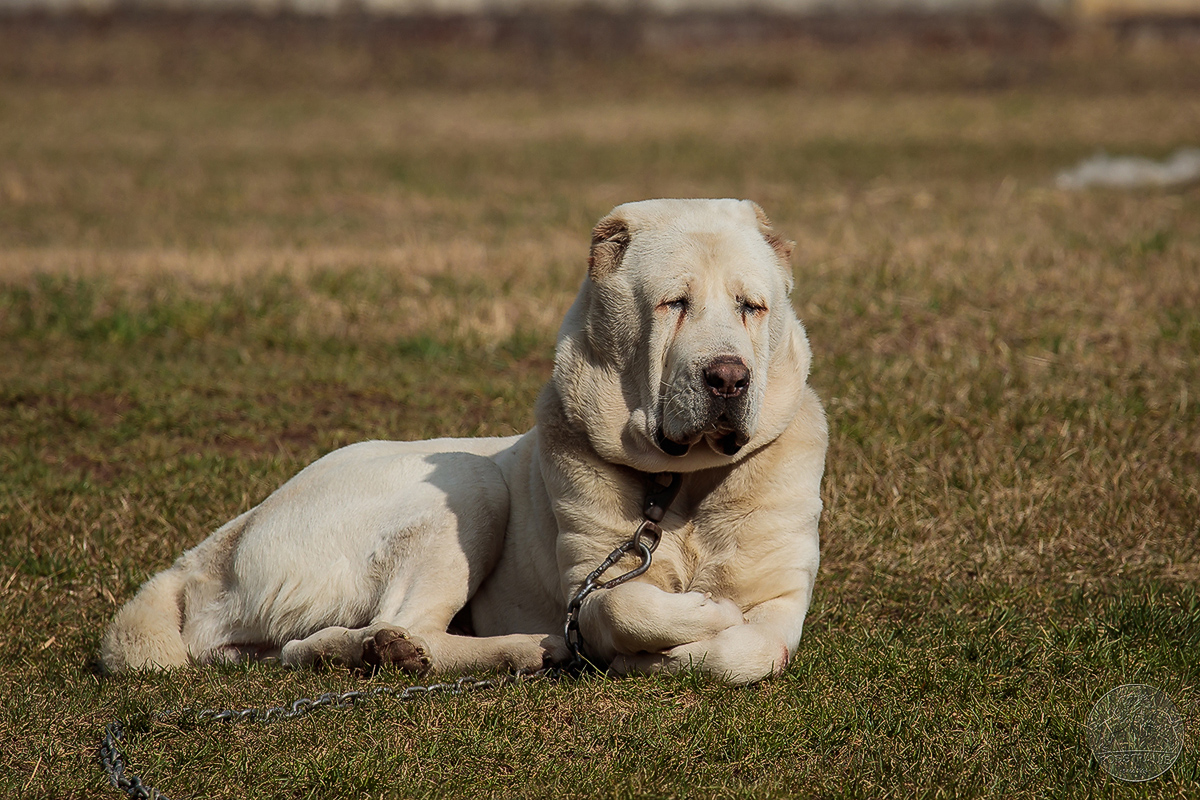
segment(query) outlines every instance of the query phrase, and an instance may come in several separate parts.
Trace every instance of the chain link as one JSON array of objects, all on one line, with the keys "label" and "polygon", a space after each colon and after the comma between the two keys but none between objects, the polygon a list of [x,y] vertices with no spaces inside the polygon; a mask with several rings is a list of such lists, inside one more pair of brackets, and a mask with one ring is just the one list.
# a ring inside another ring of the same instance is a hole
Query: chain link
[{"label": "chain link", "polygon": [[[644,573],[652,563],[652,547],[640,540],[643,524],[634,538],[620,545],[592,572],[586,577],[582,585],[568,605],[566,620],[564,626],[564,637],[572,656],[567,669],[578,669],[587,663],[583,653],[584,642],[580,628],[580,613],[583,602],[595,590],[615,587]],[[626,554],[636,548],[640,550],[641,562],[638,566],[608,581],[600,581],[600,576],[615,564]]]},{"label": "chain link", "polygon": [[166,800],[166,796],[154,788],[143,785],[136,775],[125,776],[125,765],[124,756],[119,744],[125,739],[124,726],[121,721],[114,721],[105,726],[105,735],[100,745],[98,755],[101,765],[114,787],[125,793],[129,797],[138,800]]}]

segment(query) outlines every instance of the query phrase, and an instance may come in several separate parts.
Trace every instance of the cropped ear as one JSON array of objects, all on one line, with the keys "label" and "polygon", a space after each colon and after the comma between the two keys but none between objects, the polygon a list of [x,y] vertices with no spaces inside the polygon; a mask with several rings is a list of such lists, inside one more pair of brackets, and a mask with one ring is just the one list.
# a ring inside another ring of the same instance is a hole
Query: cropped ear
[{"label": "cropped ear", "polygon": [[772,229],[771,222],[761,207],[756,203],[752,202],[759,228],[761,234],[774,251],[787,276],[786,284],[788,293],[790,294],[793,282],[792,277],[791,257],[795,246],[795,242],[782,237]]},{"label": "cropped ear", "polygon": [[597,281],[613,271],[620,263],[631,238],[627,220],[612,213],[601,220],[594,229],[592,234],[590,255],[588,261],[588,273],[591,280]]}]

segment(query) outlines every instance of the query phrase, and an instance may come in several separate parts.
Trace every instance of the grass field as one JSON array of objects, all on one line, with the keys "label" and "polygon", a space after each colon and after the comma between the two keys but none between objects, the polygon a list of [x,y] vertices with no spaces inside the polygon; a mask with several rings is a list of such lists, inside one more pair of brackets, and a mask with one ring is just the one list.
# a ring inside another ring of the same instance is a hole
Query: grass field
[{"label": "grass field", "polygon": [[[1200,190],[1065,193],[1054,188],[1054,172],[1102,149],[1161,157],[1200,133],[1200,49],[1092,40],[1014,50],[926,49],[890,41],[846,49],[796,42],[608,54],[562,50],[473,49],[272,34],[268,28],[180,30],[53,26],[0,28],[0,754],[0,796],[116,797],[97,767],[95,749],[107,720],[143,720],[128,749],[132,768],[172,797],[662,797],[807,796],[1196,797],[1200,770]],[[144,579],[324,452],[359,439],[509,434],[531,426],[534,395],[549,375],[556,327],[581,278],[591,224],[616,203],[652,196],[754,197],[797,243],[795,302],[815,350],[812,379],[830,414],[821,575],[799,654],[783,678],[736,690],[692,678],[577,681],[315,715],[281,726],[145,724],[145,715],[171,706],[255,706],[404,679],[243,667],[102,679],[92,662],[104,624]],[[1130,681],[1158,685],[1174,699],[1188,726],[1182,757],[1165,777],[1133,788],[1108,779],[1088,752],[1082,721],[1101,694]]]}]

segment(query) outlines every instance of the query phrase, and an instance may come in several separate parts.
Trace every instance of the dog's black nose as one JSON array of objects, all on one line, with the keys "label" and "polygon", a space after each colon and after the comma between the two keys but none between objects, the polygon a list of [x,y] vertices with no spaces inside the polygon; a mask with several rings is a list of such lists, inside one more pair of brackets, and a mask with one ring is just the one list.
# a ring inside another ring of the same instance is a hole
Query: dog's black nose
[{"label": "dog's black nose", "polygon": [[750,372],[744,362],[739,358],[731,356],[724,356],[716,359],[704,369],[704,377],[706,385],[715,396],[725,398],[732,398],[741,395],[746,389],[750,382]]}]

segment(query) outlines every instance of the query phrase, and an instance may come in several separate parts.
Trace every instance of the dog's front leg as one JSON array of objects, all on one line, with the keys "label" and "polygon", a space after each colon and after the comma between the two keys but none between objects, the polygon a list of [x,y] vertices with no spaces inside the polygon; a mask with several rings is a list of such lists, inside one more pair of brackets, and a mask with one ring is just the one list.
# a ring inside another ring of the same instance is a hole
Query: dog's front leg
[{"label": "dog's front leg", "polygon": [[710,639],[723,631],[744,622],[741,610],[734,602],[699,592],[669,593],[649,583],[635,581],[609,589],[600,590],[587,597],[580,610],[580,629],[587,646],[588,655],[604,661],[611,661],[619,656],[647,652],[658,653],[683,644]]},{"label": "dog's front leg", "polygon": [[674,672],[693,668],[722,681],[735,684],[746,684],[780,673],[785,669],[798,644],[809,599],[807,591],[762,603],[745,613],[746,623],[725,628],[710,638],[689,642],[657,652],[623,653],[612,659],[611,668],[619,674],[639,673]]}]

